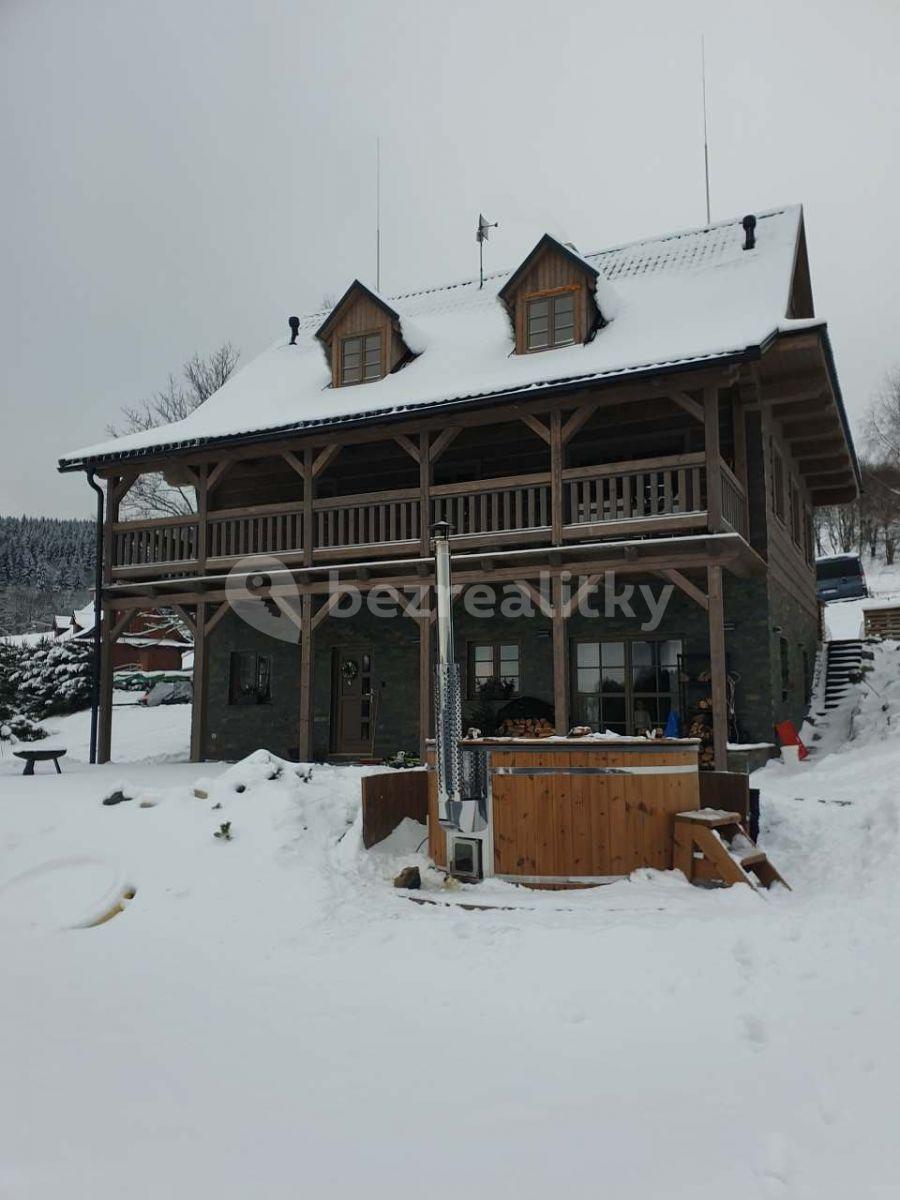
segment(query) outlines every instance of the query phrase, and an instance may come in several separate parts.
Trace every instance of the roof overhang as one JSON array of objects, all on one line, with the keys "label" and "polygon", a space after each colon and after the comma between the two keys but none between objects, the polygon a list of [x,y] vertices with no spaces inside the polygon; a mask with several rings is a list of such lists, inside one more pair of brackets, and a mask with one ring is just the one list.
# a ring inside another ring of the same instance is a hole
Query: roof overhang
[{"label": "roof overhang", "polygon": [[769,342],[758,369],[762,401],[769,411],[772,420],[797,461],[800,473],[807,485],[814,507],[850,502],[858,496],[861,482],[859,465],[843,400],[827,326],[821,324],[776,334]]}]

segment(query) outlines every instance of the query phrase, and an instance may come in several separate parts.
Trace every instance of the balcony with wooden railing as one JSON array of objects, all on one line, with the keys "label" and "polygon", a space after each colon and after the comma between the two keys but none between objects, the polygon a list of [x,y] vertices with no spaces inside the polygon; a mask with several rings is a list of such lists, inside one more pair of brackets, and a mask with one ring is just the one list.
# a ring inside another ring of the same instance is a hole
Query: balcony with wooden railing
[{"label": "balcony with wooden railing", "polygon": [[[110,579],[164,577],[223,572],[245,558],[256,555],[276,556],[288,566],[416,555],[427,545],[428,526],[446,520],[454,528],[453,541],[460,548],[535,545],[641,537],[660,537],[712,529],[707,498],[708,462],[703,452],[605,465],[562,469],[556,475],[556,495],[552,472],[354,495],[303,500],[289,504],[227,509],[149,520],[113,522],[107,572]],[[746,495],[740,482],[724,463],[719,464],[721,518],[715,527],[747,535]]]}]

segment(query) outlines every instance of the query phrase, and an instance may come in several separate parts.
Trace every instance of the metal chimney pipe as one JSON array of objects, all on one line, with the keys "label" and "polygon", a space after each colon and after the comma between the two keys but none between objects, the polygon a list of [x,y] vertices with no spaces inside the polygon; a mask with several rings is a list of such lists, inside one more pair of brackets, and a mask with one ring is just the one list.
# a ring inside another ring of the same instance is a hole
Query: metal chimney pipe
[{"label": "metal chimney pipe", "polygon": [[448,829],[459,829],[459,816],[461,807],[460,772],[461,705],[459,673],[455,657],[453,629],[450,554],[449,540],[451,527],[448,522],[439,522],[432,527],[433,546],[435,557],[435,575],[437,610],[437,641],[438,659],[435,671],[435,747],[438,817],[441,826]]}]

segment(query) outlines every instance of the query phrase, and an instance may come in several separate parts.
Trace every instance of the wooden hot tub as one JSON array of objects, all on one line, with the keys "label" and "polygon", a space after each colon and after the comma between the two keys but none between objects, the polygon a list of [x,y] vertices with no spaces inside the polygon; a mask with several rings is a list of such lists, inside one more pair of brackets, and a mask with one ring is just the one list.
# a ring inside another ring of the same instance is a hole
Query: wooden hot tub
[{"label": "wooden hot tub", "polygon": [[[640,867],[672,869],[674,814],[699,808],[698,741],[666,739],[542,739],[487,738],[460,742],[463,754],[482,756],[472,762],[486,798],[489,828],[481,835],[483,873],[534,886],[554,887],[583,886],[623,876]],[[430,856],[437,865],[447,867],[447,832],[437,821],[437,792],[432,753],[429,757],[428,818]]]}]

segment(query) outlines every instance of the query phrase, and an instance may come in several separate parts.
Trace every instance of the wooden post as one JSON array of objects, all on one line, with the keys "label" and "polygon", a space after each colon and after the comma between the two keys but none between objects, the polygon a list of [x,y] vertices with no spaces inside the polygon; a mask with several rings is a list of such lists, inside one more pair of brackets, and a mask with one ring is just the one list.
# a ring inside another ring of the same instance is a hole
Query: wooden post
[{"label": "wooden post", "polygon": [[714,766],[717,771],[727,771],[727,749],[728,729],[726,659],[722,573],[722,567],[710,565],[707,569],[708,583],[708,611],[713,732]]},{"label": "wooden post", "polygon": [[121,495],[120,490],[122,478],[117,476],[107,479],[106,496],[106,521],[104,533],[103,548],[104,559],[103,564],[103,577],[104,585],[108,586],[111,582],[114,552],[115,534],[113,528],[114,523],[118,521]]},{"label": "wooden post", "polygon": [[191,762],[199,762],[203,758],[206,708],[206,644],[207,602],[199,601],[196,607],[195,619],[192,694],[192,707],[190,757]]},{"label": "wooden post", "polygon": [[420,755],[424,763],[426,743],[430,733],[432,706],[432,675],[430,593],[430,588],[422,588],[420,606],[422,614],[418,619],[419,637],[419,731]]},{"label": "wooden post", "polygon": [[199,468],[199,477],[196,491],[197,499],[198,523],[198,541],[196,550],[199,573],[205,573],[207,564],[208,544],[208,463],[202,463]]},{"label": "wooden post", "polygon": [[718,388],[708,386],[704,390],[705,444],[708,528],[711,532],[719,532],[722,526],[722,489],[719,420],[718,397]]},{"label": "wooden post", "polygon": [[423,557],[430,553],[430,526],[431,522],[430,503],[430,491],[432,474],[430,454],[430,435],[428,431],[423,431],[420,435],[419,443],[420,491],[420,552]]},{"label": "wooden post", "polygon": [[312,628],[312,595],[306,591],[301,598],[300,681],[298,755],[300,762],[309,762],[312,754],[313,679]]},{"label": "wooden post", "polygon": [[557,575],[552,580],[552,600],[553,604],[552,623],[553,667],[555,722],[556,734],[565,735],[569,728],[568,699],[568,663],[567,628],[562,599],[562,581]]},{"label": "wooden post", "polygon": [[314,449],[309,446],[304,449],[303,498],[303,560],[306,565],[311,565],[313,561],[314,549],[314,512],[313,508],[314,486],[313,464],[314,460]]},{"label": "wooden post", "polygon": [[551,505],[551,540],[554,545],[562,544],[563,522],[563,481],[562,477],[563,463],[562,419],[560,410],[556,409],[551,415],[550,434]]}]

